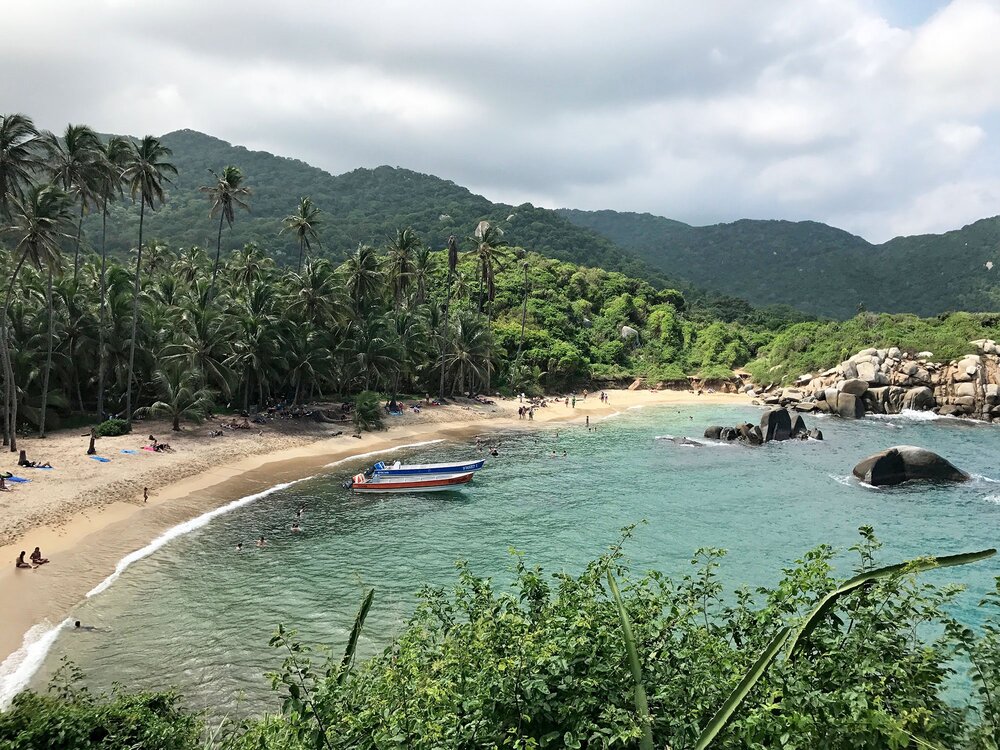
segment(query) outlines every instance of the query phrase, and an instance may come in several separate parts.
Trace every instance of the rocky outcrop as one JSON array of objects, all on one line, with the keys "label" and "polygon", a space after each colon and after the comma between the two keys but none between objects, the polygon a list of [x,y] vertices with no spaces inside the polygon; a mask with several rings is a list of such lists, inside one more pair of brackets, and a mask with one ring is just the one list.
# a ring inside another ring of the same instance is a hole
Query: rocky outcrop
[{"label": "rocky outcrop", "polygon": [[789,408],[799,412],[823,412],[850,419],[862,417],[865,413],[896,414],[905,409],[920,411],[932,410],[942,415],[970,417],[990,421],[1000,416],[1000,346],[990,338],[969,342],[978,352],[949,362],[934,362],[931,352],[905,353],[897,347],[864,349],[835,367],[818,375],[805,375],[797,379],[795,387],[765,390],[764,404]]},{"label": "rocky outcrop", "polygon": [[710,426],[705,429],[704,438],[727,441],[739,441],[749,445],[760,445],[767,442],[794,439],[823,439],[822,432],[816,429],[809,430],[800,414],[791,414],[786,408],[776,408],[764,412],[759,426],[751,423],[746,423],[732,427]]},{"label": "rocky outcrop", "polygon": [[875,486],[895,485],[914,480],[923,480],[957,482],[967,481],[971,476],[936,453],[914,446],[896,446],[864,459],[853,468],[853,475],[862,481]]}]

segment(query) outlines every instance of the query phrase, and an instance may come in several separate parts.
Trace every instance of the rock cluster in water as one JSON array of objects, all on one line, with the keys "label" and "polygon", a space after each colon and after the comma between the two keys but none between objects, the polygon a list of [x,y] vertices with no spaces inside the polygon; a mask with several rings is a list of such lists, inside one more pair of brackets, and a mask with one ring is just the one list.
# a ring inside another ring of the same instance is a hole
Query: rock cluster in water
[{"label": "rock cluster in water", "polygon": [[823,440],[822,432],[817,429],[809,430],[800,413],[793,414],[783,407],[764,411],[759,426],[749,423],[728,427],[714,425],[705,429],[704,438],[728,441],[739,441],[751,445],[761,445],[767,442],[810,438]]},{"label": "rock cluster in water", "polygon": [[919,447],[902,445],[893,447],[864,459],[854,467],[853,474],[860,480],[875,486],[897,485],[907,481],[916,480],[947,481],[960,482],[967,481],[970,476],[936,453]]},{"label": "rock cluster in water", "polygon": [[865,413],[896,414],[903,410],[932,411],[944,416],[965,416],[990,421],[1000,416],[1000,347],[991,339],[972,341],[979,352],[945,363],[934,362],[932,353],[924,351],[910,356],[896,347],[885,349],[866,348],[834,368],[815,376],[811,374],[801,376],[793,388],[765,389],[764,403],[789,408],[799,412],[824,412],[847,418],[861,418]]}]

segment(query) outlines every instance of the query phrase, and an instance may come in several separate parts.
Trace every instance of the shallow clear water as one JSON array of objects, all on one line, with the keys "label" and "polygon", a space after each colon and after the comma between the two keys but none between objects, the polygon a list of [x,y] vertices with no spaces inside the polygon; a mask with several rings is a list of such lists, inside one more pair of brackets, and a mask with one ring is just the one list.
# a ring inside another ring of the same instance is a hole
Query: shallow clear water
[{"label": "shallow clear water", "polygon": [[[684,573],[694,550],[705,545],[729,549],[721,574],[730,587],[774,583],[781,568],[824,541],[844,550],[857,540],[857,526],[871,523],[885,543],[885,562],[925,553],[946,554],[997,546],[1000,518],[1000,468],[996,465],[1000,434],[995,427],[950,420],[924,421],[896,418],[849,423],[815,417],[827,440],[773,444],[757,449],[734,445],[681,446],[656,436],[689,436],[699,439],[707,423],[730,424],[759,417],[752,407],[707,406],[633,410],[600,423],[596,433],[576,425],[502,437],[501,451],[463,492],[359,498],[342,489],[339,482],[374,461],[364,458],[231,511],[130,566],[109,589],[80,606],[74,616],[100,629],[92,632],[65,632],[59,637],[33,684],[44,684],[64,654],[82,667],[92,687],[108,687],[115,680],[132,687],[178,686],[193,706],[241,715],[276,706],[263,673],[281,662],[267,642],[278,622],[299,629],[303,640],[341,647],[366,588],[377,588],[361,650],[369,654],[384,646],[403,625],[423,584],[447,585],[455,580],[454,561],[467,558],[475,572],[509,578],[511,546],[525,552],[529,563],[575,572],[615,541],[622,526],[645,519],[626,549],[635,568]],[[849,478],[853,464],[869,454],[896,444],[914,444],[936,450],[977,477],[965,485],[870,489]],[[995,559],[973,566],[934,572],[931,579],[968,583],[957,612],[970,624],[978,620],[976,605],[1000,570]],[[464,458],[476,452],[472,444],[444,443],[403,454],[412,459],[441,460]],[[299,503],[307,506],[301,535],[288,531]],[[268,548],[257,550],[252,541],[263,533],[270,541]],[[855,563],[845,551],[844,573]],[[248,546],[241,554],[233,551],[238,540]]]}]

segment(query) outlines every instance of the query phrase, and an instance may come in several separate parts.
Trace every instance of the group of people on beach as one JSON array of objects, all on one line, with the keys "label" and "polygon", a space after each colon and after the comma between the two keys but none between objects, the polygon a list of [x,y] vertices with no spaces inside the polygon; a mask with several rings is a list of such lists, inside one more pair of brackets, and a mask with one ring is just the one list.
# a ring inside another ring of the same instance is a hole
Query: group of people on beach
[{"label": "group of people on beach", "polygon": [[[298,533],[303,530],[300,524],[300,520],[305,510],[305,504],[300,504],[296,512],[295,517],[289,530],[294,533]],[[256,542],[255,546],[262,549],[269,545],[264,535],[261,535]],[[235,550],[238,553],[243,551],[244,545],[242,541],[236,545]]]},{"label": "group of people on beach", "polygon": [[16,569],[34,569],[49,562],[49,559],[43,557],[39,547],[37,545],[29,557],[30,562],[25,561],[26,551],[21,551],[17,559],[16,564]]},{"label": "group of people on beach", "polygon": [[518,407],[518,411],[519,419],[524,419],[533,420],[534,416],[534,411],[535,407],[532,405],[523,405]]}]

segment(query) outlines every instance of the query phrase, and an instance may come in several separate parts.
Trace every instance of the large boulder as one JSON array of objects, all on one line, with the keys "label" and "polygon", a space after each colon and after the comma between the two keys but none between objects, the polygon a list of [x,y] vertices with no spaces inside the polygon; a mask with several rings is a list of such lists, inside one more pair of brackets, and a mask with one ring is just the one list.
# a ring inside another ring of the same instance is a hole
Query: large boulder
[{"label": "large boulder", "polygon": [[831,412],[836,414],[843,418],[852,419],[859,419],[863,417],[865,413],[865,409],[863,400],[853,394],[845,393],[839,393],[836,400],[836,407],[834,410],[831,404]]},{"label": "large boulder", "polygon": [[838,390],[845,393],[849,393],[858,396],[862,396],[868,388],[868,381],[858,378],[850,378],[838,384]]},{"label": "large boulder", "polygon": [[714,425],[706,428],[704,432],[704,437],[708,439],[713,439],[717,440],[720,439],[721,433],[724,427],[716,425]]},{"label": "large boulder", "polygon": [[896,485],[907,481],[920,480],[962,482],[969,480],[970,475],[956,467],[938,454],[918,447],[917,446],[896,446],[866,458],[854,467],[853,474],[860,480],[874,486]]},{"label": "large boulder", "polygon": [[807,437],[808,429],[805,422],[800,414],[795,414],[792,418],[790,432],[790,438]]},{"label": "large boulder", "polygon": [[857,378],[868,383],[872,383],[876,382],[877,376],[877,369],[876,365],[870,362],[859,362],[857,365]]},{"label": "large boulder", "polygon": [[931,409],[935,404],[935,400],[933,392],[929,387],[915,387],[907,390],[904,395],[902,405],[904,409],[919,411],[923,411]]},{"label": "large boulder", "polygon": [[760,424],[760,429],[765,442],[788,440],[791,436],[791,418],[789,412],[784,408],[768,410],[762,416]]}]

